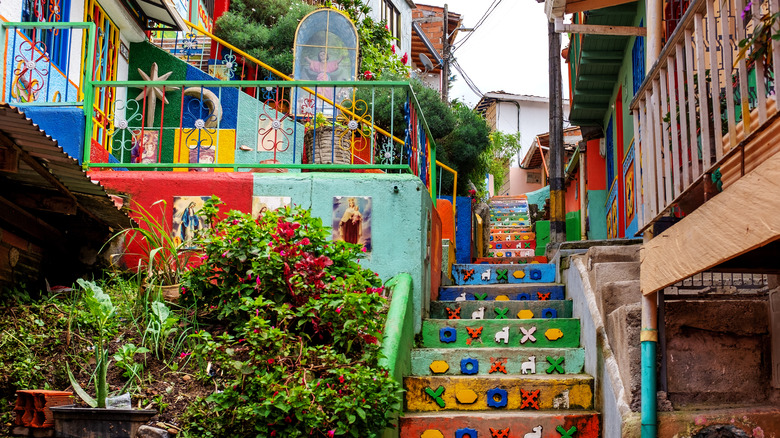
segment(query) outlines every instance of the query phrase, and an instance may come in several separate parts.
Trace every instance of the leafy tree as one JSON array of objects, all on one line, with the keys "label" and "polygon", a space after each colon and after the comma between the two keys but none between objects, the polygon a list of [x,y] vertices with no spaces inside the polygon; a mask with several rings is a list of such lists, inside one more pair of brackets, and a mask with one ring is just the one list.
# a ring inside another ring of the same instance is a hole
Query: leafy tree
[{"label": "leafy tree", "polygon": [[[458,193],[464,196],[468,191],[466,181],[470,181],[479,188],[484,189],[485,174],[490,170],[487,162],[482,155],[488,150],[490,141],[490,129],[484,118],[478,113],[461,102],[453,101],[452,106],[453,113],[456,120],[453,130],[437,144],[437,159],[458,171],[459,178]],[[450,178],[442,177],[442,193],[452,192],[452,183]]]},{"label": "leafy tree", "polygon": [[490,133],[490,142],[488,147],[481,157],[481,160],[484,161],[489,173],[494,177],[494,188],[497,192],[505,181],[506,171],[513,157],[519,153],[522,147],[520,140],[520,133],[509,134],[498,131]]}]

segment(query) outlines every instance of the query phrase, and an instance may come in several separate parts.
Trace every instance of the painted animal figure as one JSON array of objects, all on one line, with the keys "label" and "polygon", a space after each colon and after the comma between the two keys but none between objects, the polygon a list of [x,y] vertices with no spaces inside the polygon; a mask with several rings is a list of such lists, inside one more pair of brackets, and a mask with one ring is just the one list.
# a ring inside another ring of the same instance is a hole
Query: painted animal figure
[{"label": "painted animal figure", "polygon": [[543,429],[541,425],[533,428],[533,432],[530,432],[524,435],[524,438],[541,438]]},{"label": "painted animal figure", "polygon": [[466,301],[466,292],[462,292],[459,297],[456,298],[455,301],[458,302]]},{"label": "painted animal figure", "polygon": [[569,389],[566,389],[562,391],[562,393],[557,395],[553,398],[553,402],[552,404],[554,409],[569,409]]},{"label": "painted animal figure", "polygon": [[534,374],[536,373],[535,356],[530,356],[527,361],[523,362],[521,365],[521,370],[522,374]]},{"label": "painted animal figure", "polygon": [[485,309],[484,307],[480,307],[478,310],[473,312],[471,318],[475,320],[478,319],[484,319],[484,313]]},{"label": "painted animal figure", "polygon": [[483,281],[487,281],[490,280],[491,273],[491,269],[488,269],[481,274],[481,278]]},{"label": "painted animal figure", "polygon": [[500,331],[495,334],[495,343],[499,343],[503,340],[504,343],[507,344],[509,339],[509,328],[510,327],[507,326],[503,327],[501,331]]}]

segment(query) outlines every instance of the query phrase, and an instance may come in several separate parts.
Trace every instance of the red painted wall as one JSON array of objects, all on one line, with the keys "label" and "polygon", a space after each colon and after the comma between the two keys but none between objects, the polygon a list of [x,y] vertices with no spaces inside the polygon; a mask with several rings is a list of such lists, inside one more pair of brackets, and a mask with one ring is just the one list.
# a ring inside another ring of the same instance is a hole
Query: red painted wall
[{"label": "red painted wall", "polygon": [[587,141],[587,181],[587,190],[607,190],[606,183],[606,159],[600,155],[599,150],[600,141],[597,139]]},{"label": "red painted wall", "polygon": [[[251,173],[238,172],[234,173],[190,172],[185,173],[173,172],[127,171],[122,172],[112,171],[96,171],[88,173],[92,180],[101,184],[111,193],[119,193],[129,195],[131,209],[137,203],[171,228],[172,224],[173,196],[206,196],[217,195],[225,204],[220,208],[220,213],[226,213],[230,210],[239,210],[247,213],[251,212],[251,207],[254,181]],[[138,256],[129,254],[138,254],[140,250],[129,247],[124,261],[127,266],[137,266]],[[166,201],[165,212],[158,206],[151,207],[153,203],[161,199]]]},{"label": "red painted wall", "polygon": [[622,86],[619,87],[615,103],[616,113],[617,151],[617,156],[615,161],[616,165],[616,173],[618,182],[618,237],[625,238],[625,225],[624,214],[625,210],[624,199],[624,186],[623,161],[624,155],[623,124],[626,119],[623,114],[622,97]]},{"label": "red painted wall", "polygon": [[565,197],[565,209],[566,213],[572,212],[580,210],[579,189],[579,172],[576,171],[575,178],[570,181],[566,186]]}]

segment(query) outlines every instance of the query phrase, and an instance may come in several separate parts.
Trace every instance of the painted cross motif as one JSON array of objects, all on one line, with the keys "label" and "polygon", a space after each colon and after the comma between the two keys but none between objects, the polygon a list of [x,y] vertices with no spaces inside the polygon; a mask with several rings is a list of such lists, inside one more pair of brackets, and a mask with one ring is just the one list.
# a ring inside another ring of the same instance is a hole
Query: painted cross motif
[{"label": "painted cross motif", "polygon": [[507,278],[508,270],[506,269],[502,270],[496,270],[496,276],[497,274],[496,280],[503,280],[508,281],[508,276]]},{"label": "painted cross motif", "polygon": [[504,364],[506,363],[507,359],[502,360],[498,359],[491,358],[492,364],[490,369],[489,372],[491,374],[495,372],[501,372],[507,375],[507,371]]},{"label": "painted cross motif", "polygon": [[539,396],[540,390],[531,391],[527,391],[520,388],[522,401],[519,409],[531,408],[539,410],[538,398]]},{"label": "painted cross motif", "polygon": [[565,430],[563,426],[560,425],[556,427],[556,431],[561,434],[561,438],[571,438],[573,437],[573,433],[577,431],[577,430],[576,426],[572,426],[569,430]]},{"label": "painted cross motif", "polygon": [[564,369],[562,365],[565,358],[563,357],[554,358],[550,356],[546,356],[546,360],[552,365],[546,369],[546,374],[551,374],[557,372],[561,374],[565,373]]},{"label": "painted cross motif", "polygon": [[531,246],[530,242],[525,242],[523,245],[524,248],[526,249],[530,249],[531,247]]},{"label": "painted cross motif", "polygon": [[546,301],[550,298],[551,292],[546,293],[537,292],[538,299],[541,301]]},{"label": "painted cross motif", "polygon": [[521,339],[520,343],[523,344],[529,341],[532,342],[536,342],[536,338],[532,335],[534,334],[537,328],[535,326],[528,329],[521,327],[520,329],[523,336]]},{"label": "painted cross motif", "polygon": [[506,308],[493,308],[496,313],[496,318],[494,319],[507,319],[506,315],[509,309],[508,307]]},{"label": "painted cross motif", "polygon": [[442,385],[434,391],[432,388],[428,387],[425,388],[425,393],[431,397],[439,406],[439,407],[444,408],[446,404],[441,395],[444,393],[445,389]]},{"label": "painted cross motif", "polygon": [[474,296],[476,300],[486,300],[488,294],[487,293],[477,294],[475,292]]},{"label": "painted cross motif", "polygon": [[503,429],[503,430],[499,429],[489,428],[489,429],[491,433],[491,438],[508,438],[509,434],[510,428]]},{"label": "painted cross motif", "polygon": [[464,272],[463,280],[465,281],[467,281],[471,280],[474,274],[474,269],[469,269],[471,270],[466,270],[462,271]]},{"label": "painted cross motif", "polygon": [[447,307],[446,310],[448,314],[448,319],[461,319],[460,314],[461,308],[459,308],[451,309]]},{"label": "painted cross motif", "polygon": [[480,328],[473,329],[470,327],[466,327],[468,333],[470,337],[466,340],[467,345],[471,345],[472,341],[475,340],[482,342],[480,338],[480,337],[483,327],[478,327]]}]

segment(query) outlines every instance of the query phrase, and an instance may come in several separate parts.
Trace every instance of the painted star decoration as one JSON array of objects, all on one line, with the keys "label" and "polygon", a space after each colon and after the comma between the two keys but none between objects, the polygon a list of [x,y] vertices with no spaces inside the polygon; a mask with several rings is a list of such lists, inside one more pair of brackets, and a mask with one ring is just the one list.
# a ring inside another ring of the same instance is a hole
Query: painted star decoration
[{"label": "painted star decoration", "polygon": [[[179,90],[179,87],[167,86],[135,86],[143,90],[134,100],[139,101],[146,98],[147,106],[145,120],[149,122],[145,124],[151,126],[154,122],[156,104],[158,99],[163,100],[166,104],[169,103],[165,95],[166,92]],[[158,67],[155,61],[151,67],[149,76],[139,68],[138,72],[145,81],[165,81],[173,73],[170,71],[158,77]]]}]

